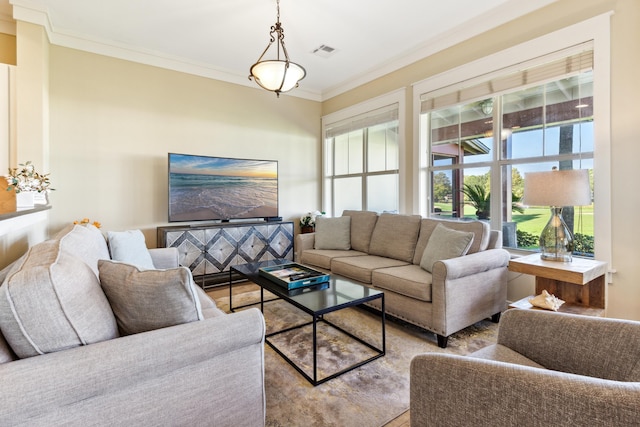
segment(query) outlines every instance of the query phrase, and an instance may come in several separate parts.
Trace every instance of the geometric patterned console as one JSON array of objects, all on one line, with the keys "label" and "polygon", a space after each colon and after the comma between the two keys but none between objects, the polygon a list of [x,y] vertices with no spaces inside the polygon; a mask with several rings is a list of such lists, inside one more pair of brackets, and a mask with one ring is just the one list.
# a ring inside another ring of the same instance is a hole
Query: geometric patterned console
[{"label": "geometric patterned console", "polygon": [[262,222],[258,223],[220,223],[204,225],[184,226],[166,226],[157,228],[157,237],[158,247],[178,247],[180,265],[188,267],[191,271],[195,281],[205,288],[215,284],[228,283],[230,266],[240,264],[277,259],[293,260],[294,249],[293,222]]}]

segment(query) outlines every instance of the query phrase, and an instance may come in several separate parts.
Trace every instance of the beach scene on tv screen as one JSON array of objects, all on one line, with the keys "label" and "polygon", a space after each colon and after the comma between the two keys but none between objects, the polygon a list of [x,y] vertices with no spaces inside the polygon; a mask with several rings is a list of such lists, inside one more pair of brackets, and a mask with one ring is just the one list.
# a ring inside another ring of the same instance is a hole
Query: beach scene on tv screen
[{"label": "beach scene on tv screen", "polygon": [[169,221],[192,221],[196,220],[258,218],[278,216],[278,194],[277,161],[236,159],[174,154],[169,155]]}]

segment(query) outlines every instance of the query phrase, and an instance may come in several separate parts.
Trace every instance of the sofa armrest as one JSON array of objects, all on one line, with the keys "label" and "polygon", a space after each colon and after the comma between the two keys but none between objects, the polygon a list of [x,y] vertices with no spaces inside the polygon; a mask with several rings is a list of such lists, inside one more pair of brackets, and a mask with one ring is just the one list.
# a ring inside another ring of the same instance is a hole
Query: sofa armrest
[{"label": "sofa armrest", "polygon": [[502,231],[498,230],[491,230],[490,233],[489,243],[487,249],[501,249],[503,246],[503,242]]},{"label": "sofa armrest", "polygon": [[417,356],[411,361],[410,376],[410,409],[412,426],[437,425],[450,425],[454,426],[471,425],[477,426],[518,425],[626,426],[637,425],[640,400],[640,383],[618,382],[469,357],[431,353]]},{"label": "sofa armrest", "polygon": [[449,335],[485,318],[494,316],[502,312],[506,308],[507,292],[507,268],[509,260],[509,253],[502,249],[493,249],[456,258],[438,261],[434,263],[432,273],[432,309],[431,330],[444,337]]},{"label": "sofa armrest", "polygon": [[179,252],[177,248],[173,247],[167,248],[153,248],[148,250],[150,254],[155,268],[160,269],[166,269],[175,268],[179,266]]},{"label": "sofa armrest", "polygon": [[262,425],[264,421],[264,318],[258,309],[251,309],[241,312],[123,337],[98,343],[20,360],[0,365],[0,377],[12,386],[0,388],[0,425],[28,424],[35,425],[199,425],[205,424],[231,425],[238,420],[238,414],[242,413],[243,425]]},{"label": "sofa armrest", "polygon": [[497,342],[549,369],[589,376],[621,381],[640,381],[640,372],[638,358],[640,354],[640,322],[619,319],[584,316],[538,310],[508,310],[502,317]]},{"label": "sofa armrest", "polygon": [[508,266],[510,256],[509,252],[503,249],[491,249],[464,256],[445,260],[436,261],[433,266],[433,271],[434,281],[437,277],[443,280],[447,279],[450,280],[472,275],[498,268],[504,268]]},{"label": "sofa armrest", "polygon": [[295,242],[295,258],[299,263],[302,251],[309,249],[314,249],[315,241],[315,233],[303,233],[296,235]]}]

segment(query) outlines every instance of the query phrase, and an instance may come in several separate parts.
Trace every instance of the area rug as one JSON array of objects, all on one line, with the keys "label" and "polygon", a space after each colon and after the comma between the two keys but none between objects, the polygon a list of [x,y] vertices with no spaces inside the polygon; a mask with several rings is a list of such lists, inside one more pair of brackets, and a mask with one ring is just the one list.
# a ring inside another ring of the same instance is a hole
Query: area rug
[{"label": "area rug", "polygon": [[[464,355],[494,343],[497,337],[497,325],[488,320],[482,321],[451,336],[446,350],[439,348],[434,334],[404,323],[386,319],[386,355],[345,374],[314,387],[270,347],[265,344],[266,425],[271,427],[355,426],[367,427],[382,426],[409,409],[409,370],[411,359],[417,354],[434,352]],[[372,351],[321,322],[318,327],[318,362],[320,378],[368,357]],[[325,316],[332,322],[377,346],[381,346],[380,315],[367,310],[358,308],[349,308]],[[312,349],[311,326],[274,336],[271,340],[291,358],[297,361],[310,376],[312,372]],[[310,321],[308,315],[282,300],[265,303],[264,314],[268,333]],[[259,290],[232,297],[234,307],[259,300]],[[216,299],[217,307],[228,312],[228,297]]]}]

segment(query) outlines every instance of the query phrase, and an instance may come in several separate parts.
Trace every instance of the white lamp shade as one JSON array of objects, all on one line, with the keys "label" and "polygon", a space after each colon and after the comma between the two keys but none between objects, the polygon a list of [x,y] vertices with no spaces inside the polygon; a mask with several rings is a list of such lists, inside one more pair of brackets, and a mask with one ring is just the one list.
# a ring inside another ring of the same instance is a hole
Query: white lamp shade
[{"label": "white lamp shade", "polygon": [[545,172],[535,172],[525,173],[523,204],[530,206],[552,206],[556,207],[573,206],[583,206],[591,204],[591,192],[589,182],[588,171],[585,169],[578,169],[574,170],[556,170]]},{"label": "white lamp shade", "polygon": [[252,66],[250,71],[259,85],[270,91],[286,92],[296,87],[298,81],[304,78],[306,74],[305,70],[297,64],[290,62],[287,68],[287,61],[275,60],[267,60],[256,63]]}]

